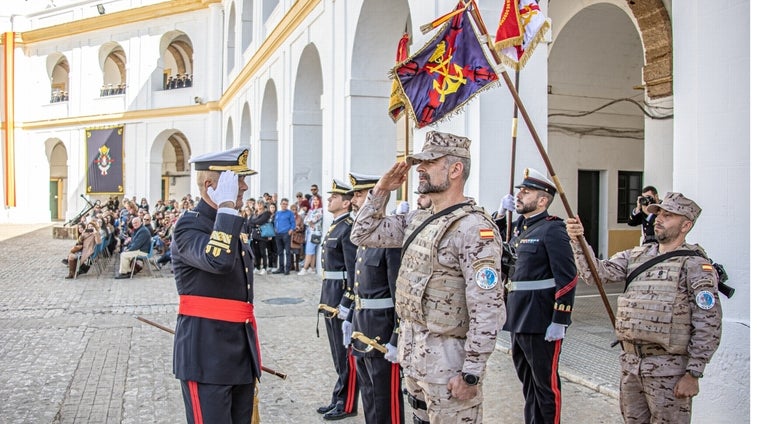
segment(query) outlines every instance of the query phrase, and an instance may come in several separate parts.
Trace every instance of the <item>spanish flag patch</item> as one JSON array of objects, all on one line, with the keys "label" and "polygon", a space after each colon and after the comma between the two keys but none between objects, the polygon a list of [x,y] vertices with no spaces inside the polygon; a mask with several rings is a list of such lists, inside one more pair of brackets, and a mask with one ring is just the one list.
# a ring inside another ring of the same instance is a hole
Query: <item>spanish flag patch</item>
[{"label": "spanish flag patch", "polygon": [[703,271],[709,272],[713,271],[713,266],[709,264],[702,264],[701,266]]},{"label": "spanish flag patch", "polygon": [[492,229],[481,229],[479,230],[480,238],[483,239],[492,239],[494,238],[494,234]]}]

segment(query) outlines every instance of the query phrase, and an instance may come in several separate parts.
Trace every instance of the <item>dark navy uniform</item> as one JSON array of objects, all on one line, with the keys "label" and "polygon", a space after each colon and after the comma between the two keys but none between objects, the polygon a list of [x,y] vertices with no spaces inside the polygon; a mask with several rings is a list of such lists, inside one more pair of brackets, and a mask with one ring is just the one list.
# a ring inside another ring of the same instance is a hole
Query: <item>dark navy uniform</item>
[{"label": "dark navy uniform", "polygon": [[176,223],[171,249],[173,265],[180,302],[174,346],[174,374],[181,380],[188,422],[237,423],[251,423],[254,385],[261,375],[261,364],[254,317],[252,313],[253,291],[253,257],[249,246],[240,240],[244,218],[219,212],[202,200],[194,210],[185,212]]},{"label": "dark navy uniform", "polygon": [[[353,290],[356,255],[356,247],[350,240],[350,234],[354,220],[348,212],[335,219],[323,237],[322,246],[322,261],[323,279],[320,303],[337,309],[340,305],[349,308],[354,300]],[[357,408],[358,387],[355,366],[355,359],[344,345],[343,340],[342,326],[343,320],[326,314],[326,326],[333,363],[338,376],[332,394],[331,405],[341,404],[345,413],[350,414],[354,413]]]},{"label": "dark navy uniform", "polygon": [[[401,248],[370,248],[359,246],[357,252],[357,260],[355,268],[355,308],[351,318],[353,329],[382,344],[390,343],[396,347],[399,331],[398,319],[394,307],[395,287],[401,260]],[[400,366],[385,359],[383,353],[375,349],[370,350],[367,345],[354,338],[352,342],[353,353],[356,358],[358,378],[366,423],[387,423],[395,424],[404,422],[403,400],[400,376]]]},{"label": "dark navy uniform", "polygon": [[518,375],[523,385],[523,391],[526,402],[524,414],[526,423],[559,423],[561,397],[558,364],[562,340],[551,342],[545,341],[545,331],[551,323],[570,325],[577,280],[577,273],[568,236],[564,222],[545,211],[528,219],[521,215],[516,222],[510,242],[517,252],[517,260],[507,296],[507,320],[503,330],[511,331],[513,360]]}]

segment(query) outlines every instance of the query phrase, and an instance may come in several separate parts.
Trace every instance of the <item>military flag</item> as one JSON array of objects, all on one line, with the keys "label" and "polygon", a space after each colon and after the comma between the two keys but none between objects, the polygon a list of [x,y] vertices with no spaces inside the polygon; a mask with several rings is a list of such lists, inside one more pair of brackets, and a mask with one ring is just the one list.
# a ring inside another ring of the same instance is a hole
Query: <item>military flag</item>
[{"label": "military flag", "polygon": [[538,44],[544,37],[550,26],[550,20],[542,13],[536,0],[520,0],[516,11],[516,0],[505,0],[495,39],[495,49],[503,63],[517,70],[523,68]]},{"label": "military flag", "polygon": [[87,177],[86,194],[123,194],[123,138],[124,126],[118,126],[109,128],[95,129],[85,129],[87,160]]},{"label": "military flag", "polygon": [[[392,86],[389,104],[389,112],[390,116],[394,122],[397,122],[400,116],[405,109],[404,97],[400,88],[399,83],[396,79],[392,79]],[[400,63],[406,60],[408,56],[407,46],[409,41],[409,33],[404,33],[399,42],[398,45],[396,57],[396,63]]]},{"label": "military flag", "polygon": [[397,80],[404,96],[407,100],[405,106],[419,128],[432,124],[459,110],[479,92],[487,88],[498,79],[497,74],[493,69],[479,42],[470,17],[470,2],[466,3],[460,2],[454,11],[435,21],[441,25],[441,29],[422,49],[392,69],[392,77]]}]

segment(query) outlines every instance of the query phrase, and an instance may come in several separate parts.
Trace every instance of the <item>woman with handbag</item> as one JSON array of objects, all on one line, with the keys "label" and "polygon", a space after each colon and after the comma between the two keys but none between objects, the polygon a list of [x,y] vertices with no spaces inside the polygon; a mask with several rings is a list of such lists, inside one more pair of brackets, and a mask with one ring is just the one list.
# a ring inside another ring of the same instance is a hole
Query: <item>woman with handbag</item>
[{"label": "woman with handbag", "polygon": [[308,273],[315,273],[317,248],[320,243],[321,232],[323,217],[323,212],[321,204],[321,199],[317,195],[312,197],[313,207],[308,212],[304,220],[306,228],[305,241],[305,258],[303,266],[298,275],[304,275]]},{"label": "woman with handbag", "polygon": [[254,273],[264,275],[268,272],[266,270],[267,264],[270,268],[270,258],[267,254],[269,249],[268,245],[271,241],[262,237],[260,227],[271,220],[271,215],[266,206],[264,200],[257,200],[255,207],[255,212],[248,220],[248,228],[251,244],[255,259],[255,269]]}]

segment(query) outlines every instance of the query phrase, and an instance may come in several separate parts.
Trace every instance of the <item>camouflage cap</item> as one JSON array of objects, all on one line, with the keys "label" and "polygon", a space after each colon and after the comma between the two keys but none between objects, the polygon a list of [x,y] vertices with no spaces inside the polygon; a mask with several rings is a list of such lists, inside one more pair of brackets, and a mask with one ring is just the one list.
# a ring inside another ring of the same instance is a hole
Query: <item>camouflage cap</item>
[{"label": "camouflage cap", "polygon": [[668,192],[665,196],[660,204],[653,204],[648,206],[648,211],[655,214],[658,214],[660,209],[662,209],[675,214],[681,215],[694,222],[695,222],[701,212],[701,208],[692,200],[677,192]]},{"label": "camouflage cap", "polygon": [[469,149],[471,141],[468,138],[435,131],[431,131],[426,134],[426,139],[421,153],[410,155],[406,158],[408,164],[415,165],[422,161],[431,160],[450,155],[465,158],[470,158],[470,153]]}]

